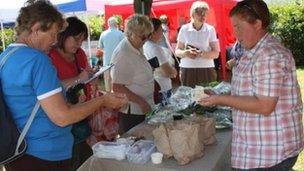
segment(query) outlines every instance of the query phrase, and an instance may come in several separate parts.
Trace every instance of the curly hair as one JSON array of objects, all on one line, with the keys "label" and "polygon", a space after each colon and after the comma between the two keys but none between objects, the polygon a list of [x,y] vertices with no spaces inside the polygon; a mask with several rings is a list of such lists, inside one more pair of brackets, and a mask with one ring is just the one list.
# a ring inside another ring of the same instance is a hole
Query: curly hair
[{"label": "curly hair", "polygon": [[50,29],[55,22],[61,30],[63,28],[65,22],[61,13],[47,0],[28,0],[25,4],[25,6],[20,9],[19,14],[17,18],[15,30],[18,37],[22,32],[26,31],[30,31],[32,26],[36,23],[39,22],[41,25],[41,29],[42,31],[46,31]]},{"label": "curly hair", "polygon": [[125,31],[127,36],[128,36],[132,33],[142,33],[146,35],[151,34],[153,30],[153,26],[150,20],[147,16],[139,14],[137,14],[130,16],[127,20],[126,27],[125,25],[126,30]]}]

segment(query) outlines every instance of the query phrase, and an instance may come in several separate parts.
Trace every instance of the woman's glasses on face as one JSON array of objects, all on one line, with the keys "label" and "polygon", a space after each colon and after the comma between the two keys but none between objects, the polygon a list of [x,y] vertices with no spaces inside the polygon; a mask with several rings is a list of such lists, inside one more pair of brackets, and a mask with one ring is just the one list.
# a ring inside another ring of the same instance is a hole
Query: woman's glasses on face
[{"label": "woman's glasses on face", "polygon": [[205,16],[207,12],[207,10],[202,8],[198,8],[194,10],[194,13],[197,15]]},{"label": "woman's glasses on face", "polygon": [[137,34],[135,34],[136,36],[140,38],[142,42],[143,42],[150,38],[152,34],[152,33],[147,34],[149,35],[141,35],[141,36]]},{"label": "woman's glasses on face", "polygon": [[75,42],[80,43],[82,43],[84,41],[82,36],[72,36]]}]

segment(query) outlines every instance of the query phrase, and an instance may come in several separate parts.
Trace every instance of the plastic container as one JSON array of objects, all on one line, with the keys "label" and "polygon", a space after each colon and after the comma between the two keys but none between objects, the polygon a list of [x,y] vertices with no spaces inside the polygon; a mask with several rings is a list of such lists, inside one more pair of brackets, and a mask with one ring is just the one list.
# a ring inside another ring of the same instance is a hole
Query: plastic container
[{"label": "plastic container", "polygon": [[150,158],[150,157],[152,153],[156,151],[156,146],[155,146],[153,141],[149,140],[140,140],[136,142],[135,142],[129,149],[126,153],[127,160],[132,163],[139,164],[144,164],[151,159]]},{"label": "plastic container", "polygon": [[153,164],[158,164],[162,163],[163,154],[159,152],[154,152],[156,153],[152,153],[151,156],[151,160]]},{"label": "plastic container", "polygon": [[126,151],[130,148],[130,145],[126,143],[112,142],[102,141],[100,142],[99,142],[94,145],[93,145],[92,149],[95,157],[102,158],[107,158],[112,159],[121,160],[125,159],[126,155]]}]

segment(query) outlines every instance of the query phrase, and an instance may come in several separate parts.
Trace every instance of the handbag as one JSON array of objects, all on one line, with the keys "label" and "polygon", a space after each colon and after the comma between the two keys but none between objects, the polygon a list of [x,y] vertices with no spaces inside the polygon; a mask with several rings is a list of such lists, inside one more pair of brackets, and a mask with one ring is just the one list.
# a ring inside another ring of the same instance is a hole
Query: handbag
[{"label": "handbag", "polygon": [[[111,141],[115,139],[118,134],[119,127],[118,118],[118,111],[116,110],[104,107],[101,107],[93,113],[89,118],[88,120],[91,128],[92,129],[92,133],[88,139],[87,138],[87,142],[91,147],[95,144],[100,141]],[[92,92],[90,95],[91,98],[95,98],[103,95],[103,93],[101,90],[98,89]]]}]

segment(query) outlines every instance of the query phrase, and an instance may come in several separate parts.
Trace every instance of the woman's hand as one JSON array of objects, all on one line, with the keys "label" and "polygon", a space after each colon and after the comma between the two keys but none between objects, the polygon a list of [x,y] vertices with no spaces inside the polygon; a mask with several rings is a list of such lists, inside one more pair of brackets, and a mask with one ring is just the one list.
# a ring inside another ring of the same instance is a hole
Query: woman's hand
[{"label": "woman's hand", "polygon": [[144,113],[148,113],[152,111],[152,109],[150,105],[149,106],[149,102],[148,104],[145,100],[141,100],[140,103],[137,104],[140,106],[142,112]]},{"label": "woman's hand", "polygon": [[82,71],[81,72],[78,76],[78,80],[79,79],[81,83],[89,79],[90,75],[90,74],[86,69]]},{"label": "woman's hand", "polygon": [[128,100],[125,94],[113,93],[105,93],[102,97],[104,102],[103,105],[104,106],[109,108],[118,109],[119,109],[125,106],[126,104],[127,106]]},{"label": "woman's hand", "polygon": [[210,95],[212,96],[205,97],[198,100],[198,103],[202,105],[203,106],[213,106],[218,104],[218,95]]},{"label": "woman's hand", "polygon": [[177,71],[173,66],[172,68],[172,75],[171,73],[170,78],[175,78],[177,75]]},{"label": "woman's hand", "polygon": [[229,60],[226,62],[226,67],[228,70],[232,70],[232,68],[236,65],[236,61],[235,58],[233,58]]},{"label": "woman's hand", "polygon": [[87,67],[89,68],[84,69],[83,68],[81,72],[78,76],[78,79],[80,79],[80,82],[83,82],[87,80],[93,76],[96,71],[94,69]]},{"label": "woman's hand", "polygon": [[200,51],[199,51],[195,49],[188,49],[184,50],[184,56],[188,57],[192,59],[194,59],[200,55]]}]

